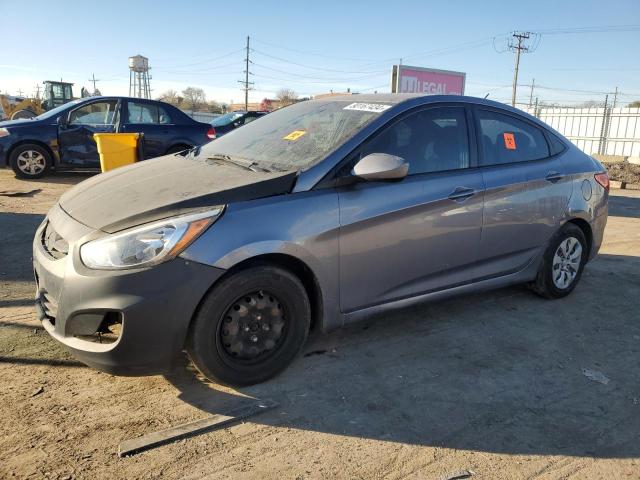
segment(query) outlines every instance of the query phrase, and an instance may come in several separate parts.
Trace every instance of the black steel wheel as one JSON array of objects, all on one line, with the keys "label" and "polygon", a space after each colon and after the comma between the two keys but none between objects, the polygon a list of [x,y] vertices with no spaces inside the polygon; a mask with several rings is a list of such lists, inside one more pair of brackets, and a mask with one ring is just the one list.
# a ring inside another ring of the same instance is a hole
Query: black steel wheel
[{"label": "black steel wheel", "polygon": [[235,300],[230,308],[224,314],[218,330],[217,341],[221,352],[233,362],[237,362],[249,364],[262,362],[276,351],[284,335],[287,318],[284,308],[275,294],[262,290],[243,295]]},{"label": "black steel wheel", "polygon": [[248,385],[258,383],[273,377],[287,366],[301,350],[307,338],[311,314],[309,300],[301,281],[290,272],[278,267],[265,265],[239,271],[226,277],[207,294],[193,320],[187,341],[187,351],[195,366],[210,380],[232,385]]}]

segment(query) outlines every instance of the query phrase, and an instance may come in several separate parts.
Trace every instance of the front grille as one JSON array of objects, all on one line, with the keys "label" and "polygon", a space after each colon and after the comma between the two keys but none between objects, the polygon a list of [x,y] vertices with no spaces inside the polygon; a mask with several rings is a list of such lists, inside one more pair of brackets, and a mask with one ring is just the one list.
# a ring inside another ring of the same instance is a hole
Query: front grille
[{"label": "front grille", "polygon": [[44,249],[49,256],[55,259],[60,259],[67,256],[69,247],[68,242],[61,237],[54,229],[50,222],[48,222],[43,230],[41,239]]}]

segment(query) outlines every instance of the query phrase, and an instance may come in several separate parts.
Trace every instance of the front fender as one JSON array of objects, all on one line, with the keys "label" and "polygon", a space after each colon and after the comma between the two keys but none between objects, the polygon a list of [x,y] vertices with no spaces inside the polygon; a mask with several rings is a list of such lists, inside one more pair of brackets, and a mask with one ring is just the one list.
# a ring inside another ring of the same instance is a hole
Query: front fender
[{"label": "front fender", "polygon": [[327,190],[278,195],[256,200],[229,204],[221,218],[180,255],[184,258],[227,270],[249,259],[270,254],[283,254],[294,258],[308,267],[315,277],[319,286],[323,303],[323,330],[342,326],[342,316],[339,309],[339,215],[337,194],[332,190]]}]

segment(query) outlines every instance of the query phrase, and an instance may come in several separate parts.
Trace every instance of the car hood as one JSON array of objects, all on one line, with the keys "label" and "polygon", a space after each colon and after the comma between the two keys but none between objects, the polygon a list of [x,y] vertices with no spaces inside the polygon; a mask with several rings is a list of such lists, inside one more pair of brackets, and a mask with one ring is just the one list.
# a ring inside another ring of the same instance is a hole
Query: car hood
[{"label": "car hood", "polygon": [[19,120],[14,120],[0,121],[0,128],[18,127],[27,125],[32,126],[35,124],[39,123],[39,120],[27,119],[17,119]]},{"label": "car hood", "polygon": [[152,221],[219,205],[287,193],[293,188],[298,172],[253,172],[242,167],[212,159],[168,155],[121,168],[90,178],[68,191],[60,198],[59,205],[69,215],[86,226],[110,233]]}]

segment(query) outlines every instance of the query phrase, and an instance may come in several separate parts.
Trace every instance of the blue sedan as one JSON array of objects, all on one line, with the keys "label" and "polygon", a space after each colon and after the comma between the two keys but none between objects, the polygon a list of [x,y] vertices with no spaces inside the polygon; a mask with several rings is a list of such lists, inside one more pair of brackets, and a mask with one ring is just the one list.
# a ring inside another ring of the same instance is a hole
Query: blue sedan
[{"label": "blue sedan", "polygon": [[119,132],[144,134],[143,150],[145,159],[178,152],[206,143],[215,137],[215,132],[210,124],[197,122],[175,107],[163,102],[129,97],[92,97],[65,104],[30,120],[0,122],[0,166],[10,166],[19,178],[40,178],[52,169],[59,170],[79,169],[86,170],[98,169],[100,165],[99,157],[93,134]]}]

